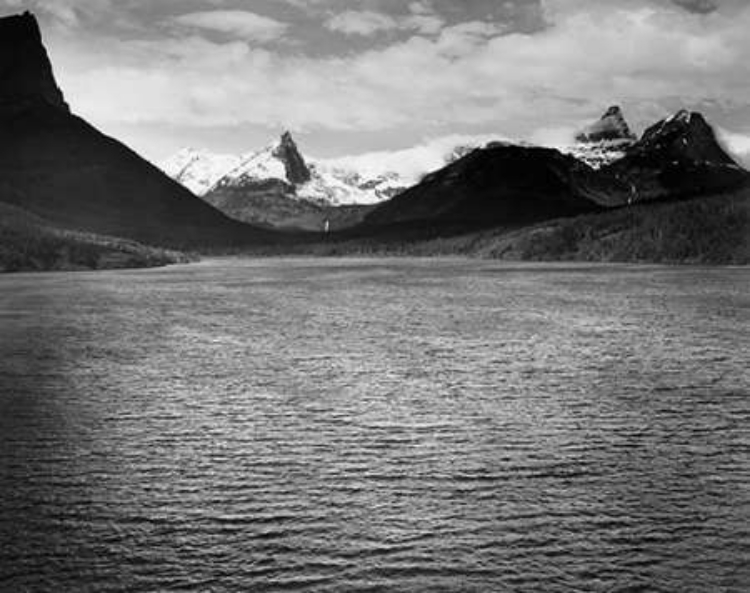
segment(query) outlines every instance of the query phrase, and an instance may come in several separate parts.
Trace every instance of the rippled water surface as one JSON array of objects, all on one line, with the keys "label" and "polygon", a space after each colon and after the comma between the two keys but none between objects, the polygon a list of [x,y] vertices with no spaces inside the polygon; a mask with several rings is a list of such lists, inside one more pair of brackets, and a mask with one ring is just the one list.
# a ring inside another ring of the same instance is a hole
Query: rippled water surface
[{"label": "rippled water surface", "polygon": [[750,270],[575,266],[511,266],[486,262],[394,260],[222,260],[159,270],[0,277],[0,591],[477,591],[566,592],[579,591],[750,591]]}]

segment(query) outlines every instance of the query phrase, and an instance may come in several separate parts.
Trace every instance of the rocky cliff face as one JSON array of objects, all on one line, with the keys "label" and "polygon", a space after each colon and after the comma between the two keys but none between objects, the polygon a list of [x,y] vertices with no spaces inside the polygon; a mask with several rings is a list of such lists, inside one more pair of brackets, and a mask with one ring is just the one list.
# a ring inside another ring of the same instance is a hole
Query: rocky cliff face
[{"label": "rocky cliff face", "polygon": [[0,112],[18,111],[32,104],[41,102],[66,112],[70,111],[55,80],[49,58],[42,42],[41,33],[35,17],[27,12],[23,14],[0,19]]},{"label": "rocky cliff face", "polygon": [[626,202],[637,202],[679,198],[705,194],[712,194],[732,191],[748,184],[750,175],[727,154],[719,143],[712,128],[701,114],[683,110],[655,124],[646,130],[640,140],[629,147],[624,157],[603,168],[602,173],[621,179],[632,188]]},{"label": "rocky cliff face", "polygon": [[711,127],[700,114],[682,111],[650,127],[638,142],[634,139],[619,109],[613,108],[585,134],[579,136],[582,144],[609,151],[597,167],[580,154],[565,154],[553,149],[498,144],[473,152],[439,171],[428,176],[419,184],[380,206],[367,216],[364,223],[376,226],[403,224],[466,228],[488,226],[515,227],[547,219],[570,216],[603,208],[619,207],[641,202],[666,201],[737,191],[750,186],[750,174],[734,162],[719,144]]},{"label": "rocky cliff face", "polygon": [[262,232],[231,220],[195,196],[119,142],[102,134],[82,119],[71,114],[56,83],[36,19],[30,13],[0,19],[0,201],[42,217],[53,224],[67,228],[128,238],[152,244],[182,246],[236,244],[254,241]]},{"label": "rocky cliff face", "polygon": [[621,109],[617,105],[609,108],[601,118],[577,133],[575,145],[562,148],[562,151],[575,157],[594,168],[598,169],[624,157],[628,149],[636,142],[636,138],[626,121]]},{"label": "rocky cliff face", "polygon": [[360,171],[357,167],[319,159],[304,158],[290,132],[285,132],[278,141],[260,150],[239,155],[217,154],[202,150],[184,149],[159,165],[168,175],[198,195],[208,198],[210,194],[230,189],[237,195],[244,189],[251,198],[258,187],[265,188],[275,185],[283,191],[279,195],[286,198],[297,199],[322,206],[359,205],[369,205],[384,201],[405,189],[413,183],[394,172],[381,172],[377,173]]},{"label": "rocky cliff face", "polygon": [[287,180],[294,185],[301,185],[311,180],[311,173],[295,142],[292,137],[291,133],[287,131],[282,135],[280,143],[273,153],[275,157],[281,160],[285,167]]},{"label": "rocky cliff face", "polygon": [[631,150],[631,154],[651,155],[651,158],[659,157],[669,160],[677,160],[711,164],[719,166],[737,166],[736,162],[725,152],[718,142],[713,129],[700,113],[681,110],[674,115],[657,123],[646,130],[641,139]]},{"label": "rocky cliff face", "polygon": [[576,135],[576,141],[586,143],[596,143],[604,141],[635,141],[636,139],[625,119],[620,106],[611,106],[599,120],[584,129]]}]

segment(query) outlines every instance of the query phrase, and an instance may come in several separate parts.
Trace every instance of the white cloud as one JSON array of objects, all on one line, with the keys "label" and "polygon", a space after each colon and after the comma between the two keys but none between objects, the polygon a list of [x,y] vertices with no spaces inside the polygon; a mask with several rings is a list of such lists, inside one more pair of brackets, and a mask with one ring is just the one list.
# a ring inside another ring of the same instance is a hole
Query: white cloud
[{"label": "white cloud", "polygon": [[717,129],[717,133],[720,140],[728,150],[738,161],[746,166],[750,166],[750,135],[732,132],[724,129]]},{"label": "white cloud", "polygon": [[559,148],[569,147],[575,143],[575,136],[581,130],[583,126],[573,127],[575,126],[553,126],[549,127],[544,127],[533,131],[527,138],[530,143],[541,146]]},{"label": "white cloud", "polygon": [[[239,35],[235,18],[190,19],[193,25],[237,34],[244,39],[221,43],[196,36],[163,40],[102,43],[97,66],[92,64],[91,46],[67,45],[57,71],[73,109],[99,123],[155,124],[164,123],[176,126],[287,126],[297,130],[378,131],[420,127],[428,135],[438,128],[451,130],[482,129],[504,130],[511,136],[547,135],[576,127],[580,122],[599,115],[608,104],[625,103],[629,115],[636,123],[663,115],[663,104],[674,104],[676,96],[688,106],[712,101],[716,104],[747,105],[750,88],[750,5],[733,4],[733,10],[720,10],[707,14],[689,12],[666,0],[629,0],[620,4],[598,0],[544,0],[544,10],[550,26],[534,34],[502,34],[496,25],[475,21],[444,27],[436,35],[424,36],[417,29],[411,38],[356,54],[337,57],[271,52],[246,42],[258,39],[257,19],[247,19],[247,28]],[[403,18],[424,15],[416,8]],[[272,26],[274,36],[284,31]]]},{"label": "white cloud", "polygon": [[426,173],[436,170],[444,166],[456,148],[464,146],[472,148],[483,146],[491,142],[509,140],[500,134],[463,135],[454,134],[426,140],[417,146],[401,150],[374,152],[328,160],[327,162],[335,166],[354,169],[366,175],[375,176],[390,172],[398,173],[403,178],[415,183]]},{"label": "white cloud", "polygon": [[281,37],[287,29],[288,25],[271,18],[251,12],[239,10],[216,10],[188,13],[173,18],[172,22],[192,28],[216,31],[233,35],[244,39],[262,42],[272,41]]},{"label": "white cloud", "polygon": [[371,11],[345,11],[330,18],[326,23],[326,28],[349,35],[359,35],[368,36],[384,30],[391,30],[399,28],[399,24],[395,18],[385,14]]}]

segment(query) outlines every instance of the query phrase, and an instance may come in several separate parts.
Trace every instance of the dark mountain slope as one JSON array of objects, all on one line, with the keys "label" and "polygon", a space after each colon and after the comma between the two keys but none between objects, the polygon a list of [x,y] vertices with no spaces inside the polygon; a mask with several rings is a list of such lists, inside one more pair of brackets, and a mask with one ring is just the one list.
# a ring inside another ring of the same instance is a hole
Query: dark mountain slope
[{"label": "dark mountain slope", "polygon": [[188,257],[178,252],[144,246],[133,241],[81,232],[61,229],[50,224],[42,218],[14,206],[0,202],[0,272],[101,269],[150,267],[188,261]]},{"label": "dark mountain slope", "polygon": [[22,15],[0,18],[0,112],[15,111],[27,105],[42,102],[66,112],[70,111],[55,81],[51,64],[42,42],[41,33],[34,16],[27,12]]},{"label": "dark mountain slope", "polygon": [[81,119],[43,104],[37,104],[11,116],[0,117],[0,200],[13,203],[61,225],[94,232],[118,235],[157,244],[174,245],[203,245],[250,240],[254,229],[232,221],[199,199],[120,143],[100,133]]},{"label": "dark mountain slope", "polygon": [[83,120],[70,113],[55,82],[36,20],[30,13],[0,20],[0,199],[41,215],[51,222],[81,230],[121,236],[154,244],[182,246],[230,245],[267,239],[270,234],[231,220],[196,197],[122,144],[102,134]]},{"label": "dark mountain slope", "polygon": [[554,149],[496,144],[476,150],[441,170],[428,176],[419,184],[380,206],[366,218],[365,224],[373,226],[426,221],[434,225],[453,226],[460,229],[496,226],[513,227],[548,219],[596,211],[600,208],[595,201],[601,195],[613,191],[625,191],[624,186],[618,184],[617,180],[602,176],[583,163]]},{"label": "dark mountain slope", "polygon": [[750,184],[750,174],[731,159],[719,144],[713,130],[700,114],[683,111],[649,128],[638,142],[632,142],[627,125],[618,109],[613,108],[581,138],[621,138],[628,141],[623,157],[597,170],[571,156],[549,149],[511,145],[496,145],[475,151],[460,160],[425,178],[423,182],[375,209],[365,220],[365,224],[375,228],[407,223],[446,227],[451,225],[460,232],[474,228],[497,226],[507,229],[546,220],[641,202],[678,200],[698,196],[708,196],[740,190]]},{"label": "dark mountain slope", "polygon": [[618,178],[630,186],[630,195],[621,197],[615,202],[620,204],[645,201],[677,199],[700,195],[705,195],[737,190],[749,183],[750,175],[727,154],[717,140],[714,131],[701,114],[681,111],[671,117],[661,121],[646,130],[641,139],[629,148],[625,157],[602,169],[601,173]]},{"label": "dark mountain slope", "polygon": [[348,228],[360,223],[369,212],[373,210],[374,206],[356,205],[328,206],[300,199],[287,193],[285,185],[279,180],[267,180],[251,183],[246,181],[240,186],[226,185],[208,193],[203,199],[231,218],[254,225],[284,230],[323,231],[328,223],[328,228],[332,231]]},{"label": "dark mountain slope", "polygon": [[287,247],[284,251],[266,249],[258,253],[302,253],[323,256],[466,256],[513,261],[556,261],[742,265],[750,265],[750,189],[725,194],[675,201],[646,203],[577,216],[548,220],[519,228],[511,229],[499,227],[457,234],[436,233],[431,237],[405,232],[389,235],[382,233],[359,237],[337,234],[322,242]]}]

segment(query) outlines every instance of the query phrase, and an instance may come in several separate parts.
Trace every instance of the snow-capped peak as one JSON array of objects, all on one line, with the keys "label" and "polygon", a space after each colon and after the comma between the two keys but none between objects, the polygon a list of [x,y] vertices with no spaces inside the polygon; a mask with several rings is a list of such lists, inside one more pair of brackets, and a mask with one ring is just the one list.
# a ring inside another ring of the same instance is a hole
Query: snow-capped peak
[{"label": "snow-capped peak", "polygon": [[191,148],[184,148],[161,164],[161,168],[171,177],[198,195],[204,195],[225,175],[239,164],[241,160],[241,156],[226,154],[216,154],[208,151]]},{"label": "snow-capped peak", "polygon": [[594,143],[606,141],[633,141],[636,139],[623,115],[621,108],[618,106],[611,106],[600,119],[581,130],[576,136],[576,141],[583,143]]},{"label": "snow-capped peak", "polygon": [[664,121],[665,124],[674,123],[686,124],[690,124],[692,119],[692,113],[685,109],[681,109]]},{"label": "snow-capped peak", "polygon": [[311,173],[304,160],[290,132],[286,131],[281,137],[280,141],[273,152],[273,156],[282,161],[285,167],[287,180],[294,185],[301,185],[311,180]]},{"label": "snow-capped peak", "polygon": [[619,106],[611,106],[599,120],[587,126],[575,135],[575,143],[567,146],[558,147],[563,152],[569,154],[579,159],[596,169],[603,167],[625,156],[626,152],[637,140],[630,128]]},{"label": "snow-capped peak", "polygon": [[278,182],[287,196],[326,205],[373,204],[386,200],[418,182],[422,176],[441,167],[475,149],[486,145],[498,137],[453,136],[440,138],[412,148],[398,151],[370,153],[349,157],[326,159],[304,158],[290,132],[285,132],[279,139],[260,150],[237,156],[211,154],[202,150],[184,149],[161,165],[164,171],[196,193],[202,196],[222,188],[247,189],[251,192],[261,182],[272,180]]}]

